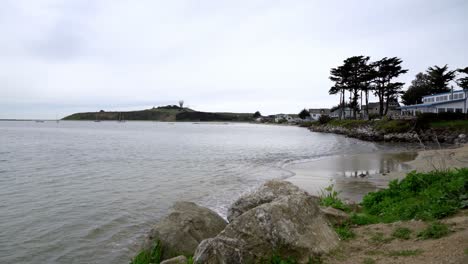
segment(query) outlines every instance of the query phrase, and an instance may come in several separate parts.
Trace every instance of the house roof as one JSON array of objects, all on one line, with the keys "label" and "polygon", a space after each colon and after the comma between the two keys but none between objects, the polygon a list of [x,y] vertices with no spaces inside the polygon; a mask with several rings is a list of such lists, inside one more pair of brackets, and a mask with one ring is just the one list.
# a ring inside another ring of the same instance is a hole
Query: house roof
[{"label": "house roof", "polygon": [[[452,91],[448,92],[447,92],[435,94],[423,96],[423,98],[428,97],[438,96],[441,95],[452,94]],[[464,91],[462,90],[457,90],[455,91],[454,89],[453,93],[459,93]]]},{"label": "house roof", "polygon": [[328,114],[330,113],[330,109],[322,108],[319,108],[315,109],[309,109],[309,113],[314,114]]},{"label": "house roof", "polygon": [[404,106],[401,106],[398,108],[403,109],[419,108],[424,107],[430,107],[436,105],[451,103],[463,101],[466,99],[456,99],[458,100],[453,100],[438,102],[430,103],[420,104]]}]

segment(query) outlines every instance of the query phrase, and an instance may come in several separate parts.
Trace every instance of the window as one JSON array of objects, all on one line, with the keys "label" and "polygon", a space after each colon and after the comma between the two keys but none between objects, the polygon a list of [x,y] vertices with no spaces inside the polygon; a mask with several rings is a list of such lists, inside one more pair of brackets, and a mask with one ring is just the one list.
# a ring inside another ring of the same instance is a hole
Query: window
[{"label": "window", "polygon": [[460,108],[456,108],[455,111],[457,113],[462,113],[463,109]]},{"label": "window", "polygon": [[438,113],[444,113],[445,112],[445,108],[438,108]]},{"label": "window", "polygon": [[447,108],[447,112],[452,113],[454,112],[454,109],[452,108]]}]

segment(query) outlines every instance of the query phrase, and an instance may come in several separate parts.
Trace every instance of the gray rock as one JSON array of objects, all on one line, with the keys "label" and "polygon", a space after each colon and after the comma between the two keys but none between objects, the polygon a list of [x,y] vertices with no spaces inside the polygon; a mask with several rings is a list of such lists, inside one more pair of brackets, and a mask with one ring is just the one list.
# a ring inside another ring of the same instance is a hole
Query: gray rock
[{"label": "gray rock", "polygon": [[[276,253],[286,257],[293,257],[301,263],[307,263],[310,256],[327,253],[338,245],[338,238],[335,232],[330,228],[328,223],[318,207],[318,199],[309,195],[298,189],[290,188],[288,183],[282,183],[275,181],[265,184],[273,188],[268,191],[264,185],[259,191],[262,195],[256,194],[248,195],[254,200],[249,203],[245,202],[241,203],[247,205],[241,208],[248,208],[255,204],[262,203],[250,209],[235,217],[217,237],[203,241],[196,250],[194,257],[195,262],[207,264],[216,263],[256,263],[269,258]],[[284,192],[267,202],[259,197],[271,197],[275,194],[274,190]],[[241,209],[234,212],[241,212]]]},{"label": "gray rock", "polygon": [[244,196],[240,198],[235,202],[231,206],[228,210],[227,217],[228,221],[230,222],[245,212],[262,204],[271,202],[279,197],[287,195],[296,194],[305,194],[305,192],[301,190],[296,186],[289,182],[277,180],[271,180],[266,183],[254,192]]},{"label": "gray rock", "polygon": [[463,139],[467,138],[466,137],[466,135],[464,134],[460,134],[459,133],[458,138]]},{"label": "gray rock", "polygon": [[203,240],[208,238],[215,237],[218,233],[222,231],[227,224],[223,218],[211,210],[197,205],[191,202],[177,202],[173,207],[172,211],[169,215],[153,226],[144,244],[144,249],[150,249],[158,239],[162,243],[163,254],[162,258],[166,259],[181,255],[193,255],[198,244]]},{"label": "gray rock", "polygon": [[185,256],[179,256],[177,257],[176,257],[162,261],[160,264],[187,264],[188,260]]},{"label": "gray rock", "polygon": [[320,207],[320,210],[324,215],[329,222],[333,225],[341,225],[349,221],[350,217],[347,213],[341,210],[330,207]]}]

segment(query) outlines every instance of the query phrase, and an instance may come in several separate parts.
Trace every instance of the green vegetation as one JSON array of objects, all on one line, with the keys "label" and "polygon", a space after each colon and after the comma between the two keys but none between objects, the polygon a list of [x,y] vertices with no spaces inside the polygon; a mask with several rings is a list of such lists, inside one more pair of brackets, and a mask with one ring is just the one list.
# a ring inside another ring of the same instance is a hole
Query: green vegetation
[{"label": "green vegetation", "polygon": [[375,264],[376,262],[374,259],[370,258],[366,258],[365,260],[364,258],[363,264]]},{"label": "green vegetation", "polygon": [[388,120],[385,119],[376,121],[374,127],[379,131],[385,133],[404,133],[410,131],[412,127],[410,121],[406,120]]},{"label": "green vegetation", "polygon": [[407,250],[391,251],[387,254],[390,256],[397,257],[399,257],[416,256],[421,254],[422,252],[423,254],[423,250],[419,249],[415,249],[417,250]]},{"label": "green vegetation", "polygon": [[328,207],[331,207],[342,210],[346,212],[350,212],[351,211],[350,207],[341,200],[338,196],[339,196],[339,192],[335,191],[334,189],[334,185],[329,185],[331,186],[326,187],[324,191],[322,191],[322,193],[320,197],[320,205]]},{"label": "green vegetation", "polygon": [[334,228],[336,233],[337,233],[341,240],[348,240],[352,239],[356,236],[354,232],[350,229],[349,225],[343,225],[339,226],[335,226]]},{"label": "green vegetation", "polygon": [[439,222],[435,222],[433,223],[432,223],[425,229],[419,233],[418,232],[418,237],[422,238],[423,239],[437,239],[447,235],[451,232],[450,231],[449,227],[445,224]]},{"label": "green vegetation", "polygon": [[440,121],[430,122],[429,125],[432,128],[436,129],[440,129],[459,130],[468,131],[468,120],[454,120],[450,121]]},{"label": "green vegetation", "polygon": [[388,189],[381,190],[367,194],[363,199],[362,205],[364,209],[364,213],[378,218],[380,222],[392,222],[402,220],[409,220],[413,219],[430,220],[439,219],[453,214],[460,209],[468,206],[468,168],[449,171],[435,171],[427,173],[410,172],[402,181],[395,180],[390,182]]},{"label": "green vegetation", "polygon": [[340,120],[334,119],[330,121],[326,124],[333,126],[348,128],[348,129],[355,128],[367,125],[371,124],[369,123],[371,122],[364,120]]},{"label": "green vegetation", "polygon": [[162,260],[162,246],[159,240],[158,242],[155,242],[153,248],[150,250],[143,250],[138,254],[133,259],[130,263],[131,264],[146,264],[153,263],[157,264],[161,262]]},{"label": "green vegetation", "polygon": [[409,228],[399,227],[395,229],[392,234],[393,237],[396,238],[404,240],[407,240],[411,238],[411,234],[412,232]]}]

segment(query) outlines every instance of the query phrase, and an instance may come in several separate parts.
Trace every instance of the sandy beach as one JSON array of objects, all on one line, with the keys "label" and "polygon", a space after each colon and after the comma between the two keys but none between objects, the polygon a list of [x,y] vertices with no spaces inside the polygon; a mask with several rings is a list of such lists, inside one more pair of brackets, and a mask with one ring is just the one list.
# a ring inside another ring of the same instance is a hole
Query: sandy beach
[{"label": "sandy beach", "polygon": [[296,174],[287,180],[307,191],[313,195],[320,195],[323,189],[333,184],[335,190],[339,191],[342,199],[359,202],[366,193],[387,187],[389,181],[402,178],[410,171],[414,170],[423,172],[438,169],[460,168],[468,166],[468,143],[457,148],[452,148],[402,152],[398,153],[375,153],[352,155],[344,155],[328,157],[314,161],[295,164],[289,166],[286,168]]}]

